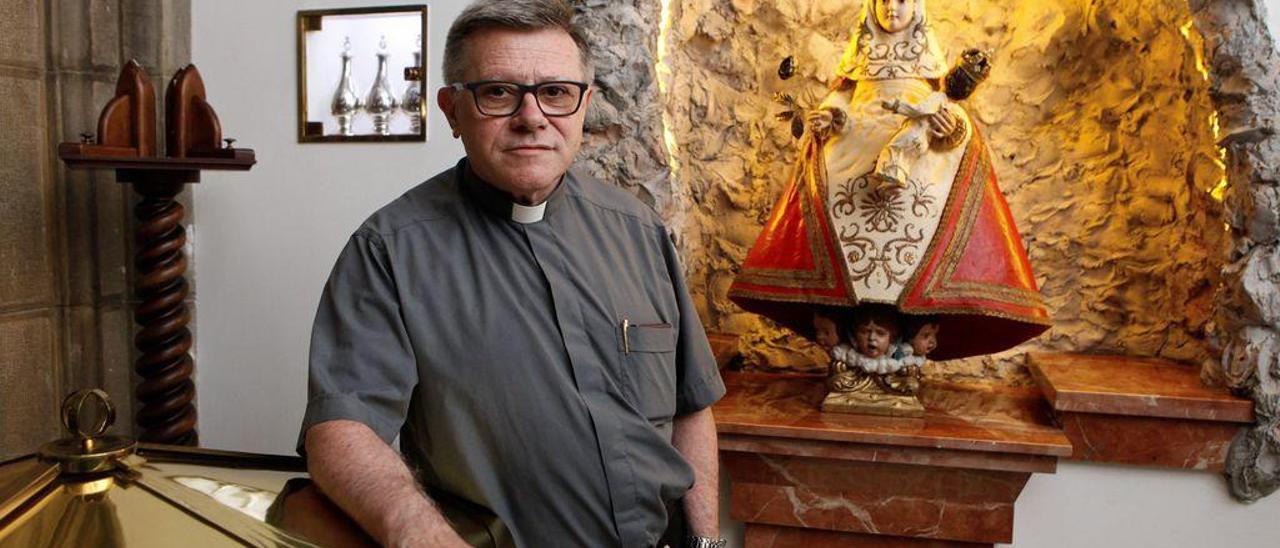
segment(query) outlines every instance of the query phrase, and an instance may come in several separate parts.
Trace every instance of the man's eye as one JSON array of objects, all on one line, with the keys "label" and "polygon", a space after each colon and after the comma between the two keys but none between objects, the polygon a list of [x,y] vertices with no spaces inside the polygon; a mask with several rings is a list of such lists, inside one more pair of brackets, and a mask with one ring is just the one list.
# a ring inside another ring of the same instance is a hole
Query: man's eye
[{"label": "man's eye", "polygon": [[541,89],[541,94],[544,96],[553,98],[563,96],[568,94],[568,90],[563,86],[546,86]]},{"label": "man's eye", "polygon": [[507,86],[491,86],[483,89],[482,94],[488,97],[497,98],[503,98],[511,95],[515,92]]}]

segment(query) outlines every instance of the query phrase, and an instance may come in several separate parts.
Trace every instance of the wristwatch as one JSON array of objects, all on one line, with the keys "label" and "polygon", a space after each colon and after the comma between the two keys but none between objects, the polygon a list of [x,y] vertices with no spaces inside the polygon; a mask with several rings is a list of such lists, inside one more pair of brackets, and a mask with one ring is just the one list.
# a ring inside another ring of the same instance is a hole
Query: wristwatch
[{"label": "wristwatch", "polygon": [[685,537],[684,548],[725,548],[727,545],[727,539],[722,538],[718,539],[713,538],[690,535]]}]

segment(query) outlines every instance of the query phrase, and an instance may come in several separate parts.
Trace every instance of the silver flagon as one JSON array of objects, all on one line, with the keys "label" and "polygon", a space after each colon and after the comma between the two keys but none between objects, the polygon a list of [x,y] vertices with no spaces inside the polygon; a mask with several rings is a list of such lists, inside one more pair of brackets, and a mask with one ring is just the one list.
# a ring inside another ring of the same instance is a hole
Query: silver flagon
[{"label": "silver flagon", "polygon": [[374,132],[380,135],[390,135],[390,121],[397,107],[397,101],[390,87],[388,76],[388,59],[387,44],[384,36],[380,42],[380,48],[377,54],[378,64],[376,79],[365,100],[365,109],[372,117]]},{"label": "silver flagon", "polygon": [[351,44],[349,37],[344,40],[343,51],[341,55],[342,63],[341,77],[331,103],[331,114],[338,120],[338,133],[348,136],[353,135],[352,119],[362,106],[361,98],[355,93],[355,86],[351,76],[352,66]]}]

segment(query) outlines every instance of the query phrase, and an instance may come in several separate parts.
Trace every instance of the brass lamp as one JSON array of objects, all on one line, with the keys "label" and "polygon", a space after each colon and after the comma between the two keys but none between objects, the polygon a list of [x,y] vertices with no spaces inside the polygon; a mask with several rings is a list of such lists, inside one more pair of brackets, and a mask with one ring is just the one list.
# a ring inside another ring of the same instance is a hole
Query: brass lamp
[{"label": "brass lamp", "polygon": [[[68,437],[45,444],[38,453],[0,463],[0,548],[129,547],[178,546],[189,548],[232,546],[279,547],[373,547],[377,545],[352,520],[310,483],[303,458],[212,450],[193,447],[140,443],[126,437],[104,434],[115,420],[115,410],[104,390],[80,390],[65,398],[60,415]],[[474,546],[512,547],[510,532],[492,514],[461,501],[437,497],[438,506],[461,536]]]}]

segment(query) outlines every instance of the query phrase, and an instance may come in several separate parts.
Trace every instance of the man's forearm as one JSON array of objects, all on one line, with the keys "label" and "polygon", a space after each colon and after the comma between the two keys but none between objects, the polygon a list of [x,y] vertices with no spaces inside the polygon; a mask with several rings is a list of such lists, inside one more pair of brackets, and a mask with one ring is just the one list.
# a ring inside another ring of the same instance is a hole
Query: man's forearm
[{"label": "man's forearm", "polygon": [[683,500],[690,534],[717,539],[720,535],[718,519],[719,471],[717,439],[714,419],[710,407],[675,419],[673,427],[673,444],[695,470],[695,483]]},{"label": "man's forearm", "polygon": [[319,489],[348,514],[382,545],[397,547],[422,546],[468,546],[453,530],[443,516],[420,489],[408,468],[394,450],[365,425],[351,421],[340,420],[321,423],[308,428],[305,440],[309,473]]}]

